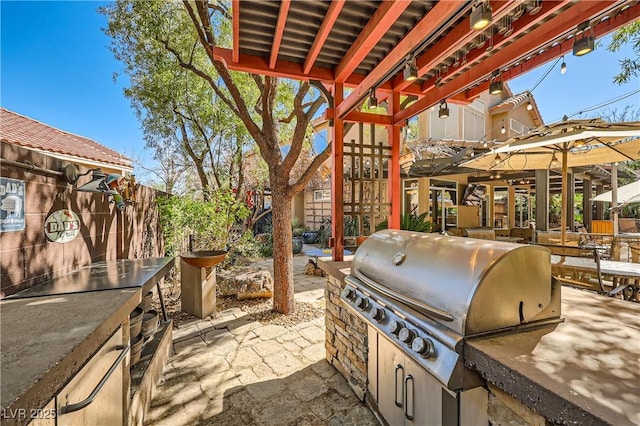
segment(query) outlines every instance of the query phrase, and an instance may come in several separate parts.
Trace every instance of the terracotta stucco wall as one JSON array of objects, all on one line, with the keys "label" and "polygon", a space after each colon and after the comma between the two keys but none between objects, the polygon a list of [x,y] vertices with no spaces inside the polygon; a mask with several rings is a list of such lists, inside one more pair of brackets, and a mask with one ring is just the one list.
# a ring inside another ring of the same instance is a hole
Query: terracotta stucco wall
[{"label": "terracotta stucco wall", "polygon": [[[138,189],[139,201],[135,206],[129,205],[124,212],[117,212],[113,204],[109,204],[106,195],[79,192],[61,178],[2,164],[0,175],[4,178],[17,179],[25,182],[25,194],[24,198],[25,230],[0,232],[0,289],[6,296],[94,262],[119,258],[151,257],[161,255],[163,251],[162,237],[158,227],[157,212],[155,205],[156,190],[142,187]],[[44,231],[45,220],[53,211],[68,209],[76,213],[80,219],[80,234],[70,242],[60,244],[48,240]],[[59,170],[65,162],[49,156],[6,143],[0,143],[1,158],[24,163],[28,162],[41,168]],[[83,177],[79,184],[85,183],[89,177]],[[81,173],[87,169],[80,168]]]}]

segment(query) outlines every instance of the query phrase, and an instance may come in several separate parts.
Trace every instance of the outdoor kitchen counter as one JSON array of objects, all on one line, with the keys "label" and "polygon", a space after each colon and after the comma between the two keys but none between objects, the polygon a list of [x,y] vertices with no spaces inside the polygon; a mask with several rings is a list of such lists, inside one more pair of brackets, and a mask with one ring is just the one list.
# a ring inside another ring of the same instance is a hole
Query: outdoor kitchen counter
[{"label": "outdoor kitchen counter", "polygon": [[[98,263],[43,284],[52,286],[58,280],[68,280],[76,276],[81,276],[84,270],[99,267],[104,273],[90,273],[87,277],[89,289],[95,280],[105,279],[105,273],[112,283],[120,280],[124,288],[25,298],[0,300],[0,369],[1,385],[0,400],[3,415],[2,422],[28,423],[30,413],[45,406],[81,368],[84,364],[128,317],[131,312],[141,301],[141,289],[147,289],[166,274],[173,267],[174,257],[156,259],[119,260]],[[130,273],[118,274],[113,272],[125,266]],[[22,413],[27,419],[18,419],[11,413]]]},{"label": "outdoor kitchen counter", "polygon": [[[610,424],[615,425],[640,424],[640,304],[630,302],[567,287],[562,287],[562,315],[564,322],[551,326],[499,337],[474,340],[467,343],[464,349],[468,366],[479,371],[486,380],[550,421],[559,424]],[[350,271],[351,261],[338,262],[320,259],[318,264],[327,274],[341,282]]]},{"label": "outdoor kitchen counter", "polygon": [[486,380],[552,422],[562,424],[607,424],[618,425],[633,424],[640,425],[640,304],[633,303],[567,287],[562,287],[562,316],[566,321],[555,326],[499,337],[470,341],[465,345],[465,358],[468,366],[479,371]]}]

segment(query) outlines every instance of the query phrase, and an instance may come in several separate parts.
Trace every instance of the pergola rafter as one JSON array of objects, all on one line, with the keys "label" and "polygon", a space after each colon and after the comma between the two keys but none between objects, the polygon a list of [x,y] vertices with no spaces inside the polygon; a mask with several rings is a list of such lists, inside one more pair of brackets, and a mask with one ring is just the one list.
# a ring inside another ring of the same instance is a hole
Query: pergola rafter
[{"label": "pergola rafter", "polygon": [[[591,35],[600,37],[640,17],[640,4],[635,1],[588,1],[546,0],[542,2],[486,0],[493,14],[491,24],[479,31],[471,29],[472,2],[444,1],[440,2],[376,0],[347,1],[343,0],[297,2],[293,1],[232,0],[233,42],[231,49],[214,47],[214,57],[233,70],[306,81],[318,81],[333,94],[333,104],[324,115],[333,121],[332,226],[334,239],[333,258],[342,260],[342,180],[343,130],[345,122],[371,123],[388,128],[391,158],[388,169],[391,210],[389,223],[393,228],[399,226],[399,191],[392,191],[400,182],[399,160],[400,130],[407,120],[442,100],[463,103],[470,102],[486,89],[497,71],[503,80],[508,80],[567,53],[571,49],[578,26],[586,23]],[[371,93],[388,104],[386,113],[367,113],[356,110]],[[414,59],[419,73],[417,81],[405,81],[403,70],[409,57]],[[400,102],[400,96],[409,96],[413,102]]]}]

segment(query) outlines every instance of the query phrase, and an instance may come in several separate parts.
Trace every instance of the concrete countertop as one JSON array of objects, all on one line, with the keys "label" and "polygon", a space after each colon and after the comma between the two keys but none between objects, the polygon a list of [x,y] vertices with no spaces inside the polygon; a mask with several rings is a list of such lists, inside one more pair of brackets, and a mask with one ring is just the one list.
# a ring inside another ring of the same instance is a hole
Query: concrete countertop
[{"label": "concrete countertop", "polygon": [[333,261],[330,257],[324,258],[318,258],[318,267],[328,274],[336,278],[341,281],[348,275],[349,275],[353,258],[353,254],[348,256],[344,256],[344,261]]},{"label": "concrete countertop", "polygon": [[[480,372],[486,380],[554,423],[589,425],[640,425],[640,304],[630,302],[562,286],[562,323],[512,335],[468,341],[463,349],[467,366]],[[337,262],[328,259],[319,259],[318,266],[328,274],[342,281],[350,271],[351,261]]]},{"label": "concrete countertop", "polygon": [[485,379],[552,422],[560,424],[603,424],[622,425],[631,424],[640,425],[640,304],[625,301],[567,287],[562,287],[562,316],[565,321],[556,325],[512,335],[469,341],[465,346],[465,361],[469,367],[479,371]]},{"label": "concrete countertop", "polygon": [[[128,317],[130,313],[141,301],[141,290],[152,281],[161,278],[173,265],[175,258],[104,261],[90,266],[96,270],[101,269],[112,275],[117,263],[125,262],[137,272],[120,277],[125,288],[15,299],[0,300],[0,403],[4,413],[16,413],[18,409],[25,409],[27,414],[32,410],[44,407],[81,368],[84,364]],[[58,279],[65,280],[84,274],[81,269]],[[3,422],[27,423],[30,419],[15,419],[3,418]],[[92,274],[91,280],[100,279],[100,274]],[[55,282],[45,284],[55,286]]]}]

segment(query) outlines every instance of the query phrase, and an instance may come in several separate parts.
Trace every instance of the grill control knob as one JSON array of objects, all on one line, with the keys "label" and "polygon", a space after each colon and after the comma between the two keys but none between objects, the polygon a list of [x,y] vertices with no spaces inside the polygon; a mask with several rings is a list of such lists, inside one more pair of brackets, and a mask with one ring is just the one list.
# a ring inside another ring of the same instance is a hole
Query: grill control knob
[{"label": "grill control knob", "polygon": [[435,349],[433,343],[430,339],[417,337],[413,342],[411,346],[413,350],[422,356],[422,357],[427,358],[435,354]]},{"label": "grill control knob", "polygon": [[415,336],[415,332],[407,328],[403,328],[399,333],[398,337],[399,337],[401,341],[405,343],[410,344],[411,342]]},{"label": "grill control knob", "polygon": [[354,290],[352,289],[347,289],[347,290],[345,295],[347,299],[352,300],[354,299],[356,294]]},{"label": "grill control knob", "polygon": [[356,303],[357,307],[361,309],[361,310],[365,310],[368,306],[369,303],[367,298],[356,297]]},{"label": "grill control knob", "polygon": [[372,316],[375,321],[379,323],[380,322],[384,319],[385,316],[384,313],[383,309],[377,308],[376,308]]},{"label": "grill control knob", "polygon": [[401,321],[393,320],[390,325],[391,332],[396,335],[404,328],[404,324]]}]

